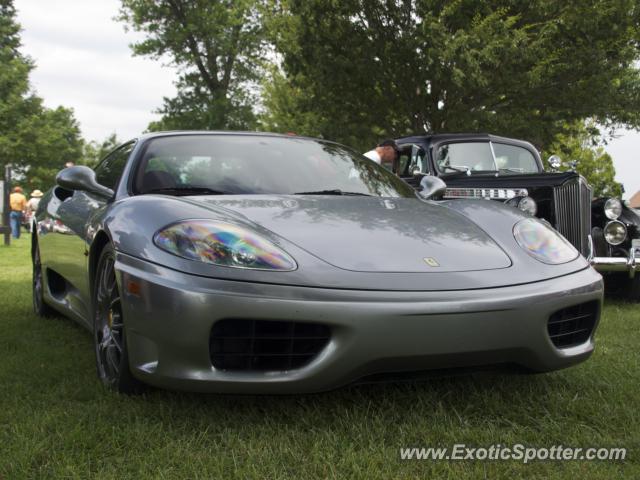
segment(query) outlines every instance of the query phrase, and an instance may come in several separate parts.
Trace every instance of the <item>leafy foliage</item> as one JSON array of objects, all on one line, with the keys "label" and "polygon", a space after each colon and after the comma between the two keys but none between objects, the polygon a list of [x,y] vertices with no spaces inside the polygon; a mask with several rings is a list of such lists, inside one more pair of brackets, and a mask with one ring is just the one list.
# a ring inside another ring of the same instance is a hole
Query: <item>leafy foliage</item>
[{"label": "leafy foliage", "polygon": [[132,46],[134,54],[159,59],[167,58],[179,68],[180,75],[176,83],[178,93],[175,98],[165,98],[163,105],[159,111],[163,116],[161,120],[150,124],[150,130],[183,129],[247,129],[255,127],[255,116],[252,108],[255,102],[255,91],[254,84],[261,74],[263,61],[261,57],[264,45],[264,35],[258,2],[249,0],[123,0],[119,18],[135,30],[146,33],[145,39]]},{"label": "leafy foliage", "polygon": [[548,155],[557,154],[562,160],[561,170],[566,170],[575,166],[576,171],[585,177],[593,188],[594,197],[621,197],[623,192],[622,185],[615,180],[615,170],[611,156],[605,152],[600,136],[595,133],[596,127],[591,123],[573,125],[568,132],[558,134],[547,150]]},{"label": "leafy foliage", "polygon": [[273,84],[265,89],[267,112],[263,120],[266,127],[284,131],[300,124],[300,133],[320,135],[365,149],[382,137],[424,132],[484,131],[528,139],[539,147],[547,146],[566,123],[591,118],[608,127],[618,124],[640,126],[640,74],[633,62],[638,58],[640,7],[634,0],[596,0],[585,2],[489,0],[480,2],[473,0],[283,0],[272,2],[273,14],[268,22],[271,37],[283,58],[280,72],[273,75]]},{"label": "leafy foliage", "polygon": [[76,161],[80,158],[83,141],[80,136],[80,131],[72,110],[62,107],[51,109],[44,107],[41,99],[30,90],[29,75],[33,67],[32,61],[19,53],[20,41],[20,27],[15,20],[15,11],[12,0],[0,0],[0,168],[4,169],[5,164],[11,163],[16,178],[21,179],[28,189],[39,188],[47,188],[53,181],[55,174],[68,161]]},{"label": "leafy foliage", "polygon": [[101,142],[91,141],[84,144],[83,153],[81,161],[82,164],[94,167],[109,153],[122,143],[114,132]]}]

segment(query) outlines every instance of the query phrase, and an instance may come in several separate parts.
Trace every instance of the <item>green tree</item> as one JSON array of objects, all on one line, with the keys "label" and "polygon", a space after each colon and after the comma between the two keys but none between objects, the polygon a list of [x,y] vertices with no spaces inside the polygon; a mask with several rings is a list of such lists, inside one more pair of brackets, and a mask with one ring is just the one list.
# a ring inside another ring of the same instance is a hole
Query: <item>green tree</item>
[{"label": "green tree", "polygon": [[178,92],[175,98],[164,98],[164,104],[158,111],[162,116],[161,120],[150,124],[150,130],[171,129],[249,129],[255,127],[256,82],[261,76],[265,41],[258,1],[245,0],[123,0],[119,18],[136,31],[146,34],[146,39],[132,45],[133,54],[147,56],[159,60],[169,58],[179,70],[179,77],[176,83]]},{"label": "green tree", "polygon": [[83,147],[83,154],[80,162],[84,165],[94,167],[109,153],[122,143],[117,137],[116,133],[112,133],[101,142],[95,141],[86,142]]},{"label": "green tree", "polygon": [[40,113],[23,122],[20,134],[20,141],[21,149],[18,157],[20,161],[11,162],[17,177],[24,177],[27,188],[32,189],[36,188],[45,189],[53,185],[56,173],[63,168],[67,162],[77,163],[81,160],[84,141],[81,139],[80,129],[71,109],[60,107],[54,109],[43,108]]},{"label": "green tree", "polygon": [[267,128],[290,129],[292,125],[303,125],[304,133],[324,136],[365,150],[382,137],[424,132],[485,131],[528,139],[540,147],[549,144],[566,123],[591,118],[608,127],[620,124],[640,127],[640,75],[634,64],[638,57],[640,6],[636,0],[594,0],[586,2],[491,0],[274,0],[268,24],[271,38],[282,57],[280,72],[273,75],[273,84],[265,89],[267,111],[262,121]]},{"label": "green tree", "polygon": [[41,98],[34,94],[29,84],[29,75],[34,67],[32,61],[20,53],[20,26],[15,20],[15,10],[12,0],[0,0],[0,168],[4,169],[7,163],[11,164],[16,178],[28,188],[46,188],[52,184],[57,171],[61,169],[67,161],[77,161],[80,157],[83,143],[78,125],[72,110],[62,107],[50,109],[44,107]]},{"label": "green tree", "polygon": [[[558,134],[553,141],[543,153],[546,164],[549,155],[558,155],[562,160],[560,171],[574,168],[579,173],[584,176],[593,188],[594,198],[609,196],[621,198],[623,192],[622,185],[615,180],[615,169],[612,158],[604,149],[602,138],[598,133],[596,126],[591,122],[585,123],[577,123],[568,127],[566,132]],[[546,168],[550,168],[547,163]]]}]

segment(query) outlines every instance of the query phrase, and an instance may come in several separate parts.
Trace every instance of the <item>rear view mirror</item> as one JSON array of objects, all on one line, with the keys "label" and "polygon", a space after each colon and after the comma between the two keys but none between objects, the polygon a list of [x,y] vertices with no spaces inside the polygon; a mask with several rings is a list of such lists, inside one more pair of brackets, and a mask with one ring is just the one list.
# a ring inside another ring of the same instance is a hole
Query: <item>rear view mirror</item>
[{"label": "rear view mirror", "polygon": [[56,177],[56,183],[62,188],[73,191],[83,191],[95,194],[104,198],[112,198],[115,192],[111,189],[101,185],[97,182],[95,173],[91,168],[84,166],[73,166],[64,169],[59,172]]}]

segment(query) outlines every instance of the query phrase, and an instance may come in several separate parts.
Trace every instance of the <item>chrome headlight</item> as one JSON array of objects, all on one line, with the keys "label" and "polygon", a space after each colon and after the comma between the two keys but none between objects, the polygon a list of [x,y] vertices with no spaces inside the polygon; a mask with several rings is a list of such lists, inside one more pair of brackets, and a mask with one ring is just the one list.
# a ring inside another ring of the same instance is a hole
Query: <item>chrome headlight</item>
[{"label": "chrome headlight", "polygon": [[269,241],[250,230],[234,225],[221,222],[204,220],[189,220],[170,225],[157,232],[154,237],[154,243],[161,249],[172,254],[183,258],[220,266],[250,269],[287,271],[295,270],[297,266],[292,257]]},{"label": "chrome headlight", "polygon": [[567,240],[550,227],[537,219],[533,218],[527,218],[519,222],[514,226],[513,233],[516,240],[519,245],[532,256],[543,263],[552,264],[559,264],[566,263],[578,257],[579,253]]},{"label": "chrome headlight", "polygon": [[614,245],[618,245],[624,242],[627,236],[627,229],[625,225],[619,221],[615,220],[606,224],[604,228],[604,235],[605,239],[609,244]]},{"label": "chrome headlight", "polygon": [[528,196],[524,196],[526,197],[522,197],[518,203],[518,208],[522,211],[528,213],[534,217],[537,212],[537,205],[534,199]]},{"label": "chrome headlight", "polygon": [[622,212],[622,204],[620,200],[616,198],[609,198],[605,203],[604,208],[604,212],[606,217],[611,220],[617,220],[620,216]]},{"label": "chrome headlight", "polygon": [[557,170],[561,167],[561,162],[562,164],[561,158],[557,155],[552,155],[548,158],[548,162],[551,168]]},{"label": "chrome headlight", "polygon": [[522,211],[527,213],[533,216],[537,213],[537,204],[534,199],[528,196],[517,196],[507,201],[507,205],[508,204],[517,208]]}]

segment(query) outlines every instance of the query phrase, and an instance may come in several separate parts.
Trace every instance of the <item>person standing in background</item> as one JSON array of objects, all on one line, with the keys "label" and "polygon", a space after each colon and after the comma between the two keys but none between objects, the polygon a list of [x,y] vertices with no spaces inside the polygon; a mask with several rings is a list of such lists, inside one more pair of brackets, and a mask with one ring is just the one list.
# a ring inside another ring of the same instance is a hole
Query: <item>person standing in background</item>
[{"label": "person standing in background", "polygon": [[389,164],[393,165],[399,157],[399,152],[398,147],[395,141],[390,138],[379,143],[376,148],[365,153],[364,154],[365,156],[379,164]]},{"label": "person standing in background", "polygon": [[30,195],[30,198],[26,205],[27,214],[32,214],[36,211],[43,193],[39,189],[35,189]]},{"label": "person standing in background", "polygon": [[27,202],[26,206],[25,221],[25,226],[30,232],[32,229],[32,220],[38,207],[41,198],[43,194],[39,189],[35,189],[30,193],[30,198]]},{"label": "person standing in background", "polygon": [[26,197],[23,195],[21,186],[15,186],[10,196],[10,221],[12,236],[17,239],[20,237],[20,230],[22,221],[22,217],[26,209],[27,203]]}]

